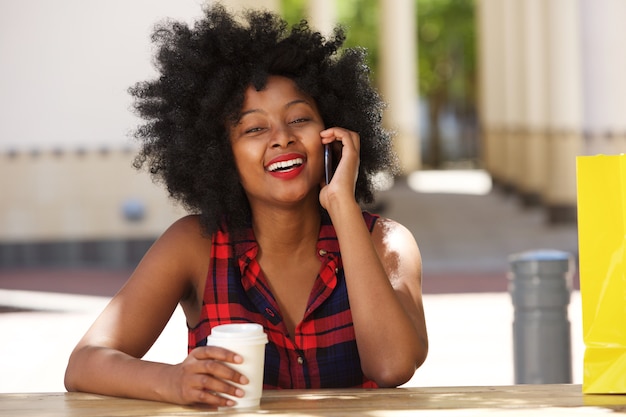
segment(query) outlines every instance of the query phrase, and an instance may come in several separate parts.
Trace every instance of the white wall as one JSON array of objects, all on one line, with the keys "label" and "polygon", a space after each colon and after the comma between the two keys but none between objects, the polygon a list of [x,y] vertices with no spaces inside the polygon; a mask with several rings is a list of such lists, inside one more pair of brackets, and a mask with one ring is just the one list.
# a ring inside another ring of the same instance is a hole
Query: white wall
[{"label": "white wall", "polygon": [[[127,92],[129,86],[153,76],[151,34],[155,23],[170,18],[192,22],[202,14],[204,0],[0,0],[0,242],[49,241],[73,239],[140,238],[157,236],[176,218],[185,213],[170,202],[163,187],[153,184],[146,172],[138,173],[130,166],[134,152],[128,150],[132,142],[129,133],[141,122],[130,110],[131,98]],[[145,218],[140,222],[128,222],[123,215],[121,206],[130,199],[139,201],[145,206]]]},{"label": "white wall", "polygon": [[[117,151],[80,153],[76,152],[44,152],[37,154],[23,152],[13,156],[0,153],[0,242],[23,242],[147,238],[153,238],[159,235],[175,220],[185,214],[183,209],[169,200],[164,187],[153,183],[146,172],[137,172],[131,165],[135,152]],[[129,221],[124,214],[124,206],[131,200],[143,208],[143,218],[139,221]]]},{"label": "white wall", "polygon": [[202,14],[203,0],[0,0],[0,151],[8,149],[92,148],[124,146],[130,142],[128,133],[137,125],[138,120],[130,110],[131,99],[127,92],[128,87],[153,75],[150,35],[155,23],[168,17],[191,22]]}]

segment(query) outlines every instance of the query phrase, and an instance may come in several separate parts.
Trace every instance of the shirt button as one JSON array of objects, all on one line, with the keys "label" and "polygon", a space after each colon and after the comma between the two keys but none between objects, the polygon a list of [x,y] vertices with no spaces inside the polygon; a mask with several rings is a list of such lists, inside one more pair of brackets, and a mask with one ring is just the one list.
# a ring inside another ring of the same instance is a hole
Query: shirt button
[{"label": "shirt button", "polygon": [[302,365],[304,362],[303,358],[302,357],[298,357],[297,360],[298,364]]},{"label": "shirt button", "polygon": [[327,251],[322,249],[320,249],[318,253],[319,253],[320,256],[325,256],[327,253]]}]

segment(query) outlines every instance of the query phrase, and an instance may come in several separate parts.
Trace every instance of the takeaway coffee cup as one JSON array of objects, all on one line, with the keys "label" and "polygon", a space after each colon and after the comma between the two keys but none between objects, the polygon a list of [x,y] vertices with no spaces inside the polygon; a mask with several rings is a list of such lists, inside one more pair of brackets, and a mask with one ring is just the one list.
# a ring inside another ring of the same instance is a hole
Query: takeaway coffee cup
[{"label": "takeaway coffee cup", "polygon": [[261,325],[254,323],[235,323],[215,326],[207,338],[207,345],[222,347],[240,355],[244,359],[242,364],[227,364],[249,379],[249,383],[245,385],[235,384],[245,392],[245,396],[241,398],[224,395],[237,403],[236,408],[246,408],[258,406],[262,395],[265,351],[265,345],[268,340]]}]

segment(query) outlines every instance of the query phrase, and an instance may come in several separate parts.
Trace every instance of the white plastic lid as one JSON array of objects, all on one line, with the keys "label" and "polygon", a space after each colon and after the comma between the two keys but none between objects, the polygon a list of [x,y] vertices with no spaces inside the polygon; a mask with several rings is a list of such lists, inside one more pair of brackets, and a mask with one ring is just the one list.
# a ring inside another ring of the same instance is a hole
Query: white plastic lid
[{"label": "white plastic lid", "polygon": [[212,328],[210,336],[211,339],[234,340],[239,340],[248,342],[267,343],[267,335],[265,334],[261,325],[256,323],[232,323],[230,324],[219,325]]}]

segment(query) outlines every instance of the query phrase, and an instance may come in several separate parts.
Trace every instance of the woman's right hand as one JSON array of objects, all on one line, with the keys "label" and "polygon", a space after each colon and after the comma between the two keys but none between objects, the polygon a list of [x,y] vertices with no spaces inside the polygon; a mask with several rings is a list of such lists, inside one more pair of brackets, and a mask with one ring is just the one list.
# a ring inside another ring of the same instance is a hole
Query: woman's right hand
[{"label": "woman's right hand", "polygon": [[327,185],[322,184],[321,192],[319,197],[320,203],[330,213],[332,219],[332,202],[350,201],[356,207],[357,203],[354,197],[356,184],[359,170],[360,156],[360,137],[358,133],[350,130],[338,127],[333,127],[323,130],[320,134],[322,140],[322,144],[331,144],[338,141],[341,145],[341,151],[339,160],[331,182]]},{"label": "woman's right hand", "polygon": [[193,349],[183,362],[170,368],[173,373],[168,379],[170,383],[169,388],[172,402],[182,404],[195,404],[199,403],[222,407],[227,406],[234,406],[235,402],[219,394],[226,394],[235,397],[243,397],[244,391],[231,383],[243,385],[249,383],[248,378],[233,369],[227,364],[239,364],[244,361],[241,356],[223,348],[212,346],[203,346]]}]

